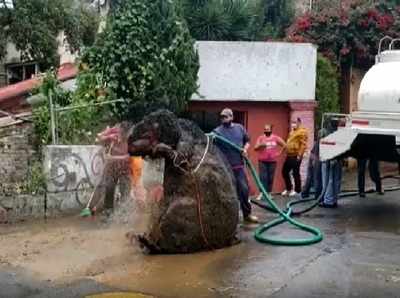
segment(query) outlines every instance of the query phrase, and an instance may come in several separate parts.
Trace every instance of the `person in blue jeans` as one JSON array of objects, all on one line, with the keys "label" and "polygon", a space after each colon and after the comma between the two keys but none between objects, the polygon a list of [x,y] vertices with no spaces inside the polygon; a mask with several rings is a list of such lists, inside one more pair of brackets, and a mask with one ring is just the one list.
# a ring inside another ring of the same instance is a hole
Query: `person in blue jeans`
[{"label": "person in blue jeans", "polygon": [[314,190],[314,198],[317,199],[320,195],[322,191],[321,170],[321,163],[319,157],[319,139],[317,139],[310,153],[310,157],[308,166],[307,171],[307,176],[305,184],[302,191],[301,196],[304,200],[310,196],[311,188],[315,189]]},{"label": "person in blue jeans", "polygon": [[321,163],[322,187],[323,192],[322,195],[322,200],[319,206],[325,208],[335,208],[339,205],[337,203],[341,189],[342,169],[342,164],[341,159],[338,158],[326,161]]},{"label": "person in blue jeans", "polygon": [[305,199],[310,196],[311,188],[315,189],[314,190],[314,198],[317,199],[319,198],[322,192],[322,168],[320,158],[320,140],[325,136],[326,132],[323,128],[318,133],[318,134],[313,147],[310,153],[310,157],[309,164],[307,170],[307,178],[301,194],[302,198]]},{"label": "person in blue jeans", "polygon": [[[342,158],[340,155],[339,157],[329,160],[321,162],[321,173],[322,191],[320,196],[321,200],[319,206],[323,208],[335,208],[339,205],[337,203],[341,189],[342,171]],[[338,119],[331,119],[327,124],[327,128],[322,128],[318,135],[322,138],[337,130],[339,122]]]},{"label": "person in blue jeans", "polygon": [[233,122],[233,113],[231,109],[226,108],[220,113],[221,125],[214,129],[214,133],[222,136],[243,149],[243,151],[239,152],[228,145],[216,140],[216,144],[220,150],[225,156],[232,169],[234,175],[238,197],[240,202],[240,206],[243,214],[244,221],[250,223],[258,223],[257,217],[251,215],[252,210],[249,200],[249,189],[248,182],[245,170],[245,166],[243,156],[248,156],[247,152],[250,146],[250,139],[244,127],[240,124]]}]

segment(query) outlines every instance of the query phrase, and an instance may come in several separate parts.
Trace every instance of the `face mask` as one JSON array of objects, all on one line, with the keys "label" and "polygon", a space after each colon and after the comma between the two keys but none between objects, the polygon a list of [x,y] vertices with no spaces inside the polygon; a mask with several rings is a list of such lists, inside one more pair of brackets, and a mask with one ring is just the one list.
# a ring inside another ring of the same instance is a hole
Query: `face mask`
[{"label": "face mask", "polygon": [[272,135],[272,132],[270,131],[265,131],[264,134],[268,137]]}]

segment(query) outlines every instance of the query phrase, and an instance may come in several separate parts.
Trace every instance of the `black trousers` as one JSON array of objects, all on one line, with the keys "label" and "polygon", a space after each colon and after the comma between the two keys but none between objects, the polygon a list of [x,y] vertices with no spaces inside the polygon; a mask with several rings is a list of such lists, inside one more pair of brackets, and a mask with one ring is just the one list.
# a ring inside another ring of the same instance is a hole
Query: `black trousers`
[{"label": "black trousers", "polygon": [[272,191],[276,166],[277,162],[259,161],[259,170],[261,182],[262,182],[265,189],[268,193],[271,193]]},{"label": "black trousers", "polygon": [[295,184],[295,188],[294,188],[297,193],[301,193],[301,181],[300,170],[301,160],[298,160],[297,157],[288,156],[285,161],[284,166],[283,164],[282,174],[285,182],[286,188],[286,190],[291,191],[293,190],[293,186],[290,177],[290,173],[292,173],[294,180]]},{"label": "black trousers", "polygon": [[233,173],[235,177],[236,187],[237,192],[240,203],[240,206],[244,217],[250,216],[251,212],[251,205],[249,201],[249,189],[247,177],[244,168],[239,168],[237,169],[233,169]]},{"label": "black trousers", "polygon": [[379,162],[375,159],[357,159],[358,169],[358,187],[359,193],[365,193],[365,174],[367,162],[368,162],[368,164],[369,174],[371,179],[375,184],[376,185],[376,189],[378,192],[382,191],[382,185],[380,175],[379,166]]}]

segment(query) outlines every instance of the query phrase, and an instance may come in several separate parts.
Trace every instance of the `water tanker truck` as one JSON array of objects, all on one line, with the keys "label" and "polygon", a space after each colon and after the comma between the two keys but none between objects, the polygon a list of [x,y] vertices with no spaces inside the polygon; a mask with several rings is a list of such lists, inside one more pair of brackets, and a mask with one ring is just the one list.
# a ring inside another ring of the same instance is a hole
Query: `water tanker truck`
[{"label": "water tanker truck", "polygon": [[[378,53],[375,60],[375,65],[370,68],[362,80],[358,95],[358,110],[348,114],[335,114],[329,113],[324,115],[322,125],[327,133],[320,141],[320,156],[321,162],[340,157],[368,158],[373,157],[381,161],[396,162],[400,162],[400,50],[395,49],[395,44],[400,43],[400,39],[393,39],[386,36],[380,41],[379,46]],[[382,46],[386,41],[389,45],[387,50],[381,51]]]}]

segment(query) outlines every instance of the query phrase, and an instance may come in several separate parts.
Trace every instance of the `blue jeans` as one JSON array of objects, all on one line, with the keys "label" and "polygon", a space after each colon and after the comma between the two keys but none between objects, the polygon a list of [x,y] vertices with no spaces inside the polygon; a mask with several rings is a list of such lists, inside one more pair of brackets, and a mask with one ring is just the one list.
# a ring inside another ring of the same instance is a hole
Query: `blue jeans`
[{"label": "blue jeans", "polygon": [[240,206],[244,217],[250,216],[251,212],[251,205],[249,201],[249,189],[247,177],[244,168],[239,168],[237,169],[233,169],[233,173],[235,178],[237,194],[240,202]]},{"label": "blue jeans", "polygon": [[259,168],[260,178],[263,185],[266,191],[266,192],[271,193],[272,191],[276,166],[277,162],[273,162],[259,161]]},{"label": "blue jeans", "polygon": [[318,199],[321,194],[322,190],[321,164],[322,163],[318,160],[311,161],[310,159],[309,164],[307,170],[307,177],[302,193],[302,198],[307,198],[310,196],[311,188],[313,188],[314,192],[314,199]]},{"label": "blue jeans", "polygon": [[323,187],[322,182],[322,175],[321,162],[318,160],[314,162],[314,172],[313,179],[314,183],[315,199],[318,199],[320,196],[322,192]]},{"label": "blue jeans", "polygon": [[341,187],[342,169],[341,164],[339,160],[331,160],[329,161],[322,162],[321,170],[322,178],[322,184],[324,192],[323,195],[323,202],[328,205],[333,205],[337,202]]},{"label": "blue jeans", "polygon": [[314,167],[313,162],[310,158],[307,169],[306,180],[301,193],[302,198],[308,198],[310,194],[311,188],[314,187]]}]

